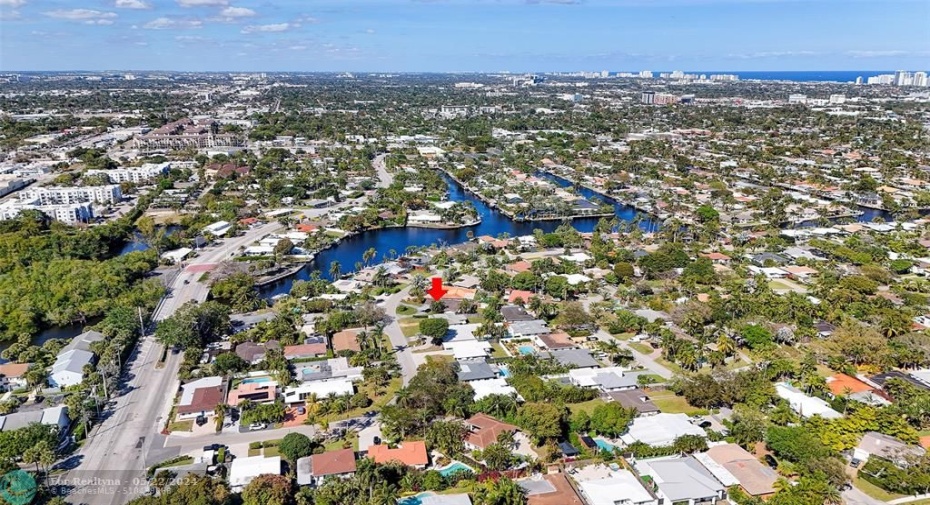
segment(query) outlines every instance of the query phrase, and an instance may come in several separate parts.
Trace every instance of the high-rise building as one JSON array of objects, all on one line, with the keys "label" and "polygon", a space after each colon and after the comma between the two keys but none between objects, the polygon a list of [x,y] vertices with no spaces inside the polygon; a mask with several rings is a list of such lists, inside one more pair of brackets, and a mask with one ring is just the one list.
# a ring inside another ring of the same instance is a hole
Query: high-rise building
[{"label": "high-rise building", "polygon": [[841,104],[845,103],[846,99],[846,96],[842,94],[832,94],[829,99],[829,103],[832,104]]},{"label": "high-rise building", "polygon": [[641,94],[641,103],[649,105],[654,104],[655,102],[656,93],[652,91],[646,91]]},{"label": "high-rise building", "polygon": [[928,87],[930,84],[928,81],[928,77],[927,72],[922,71],[918,71],[913,74],[913,85],[920,87]]},{"label": "high-rise building", "polygon": [[653,78],[653,74],[651,71],[647,70],[644,70],[640,71],[639,76],[641,78]]},{"label": "high-rise building", "polygon": [[602,70],[601,73],[601,77],[604,78],[605,78],[609,77],[609,71],[607,70]]},{"label": "high-rise building", "polygon": [[858,76],[855,81],[855,84],[858,85],[862,85],[863,83],[863,78],[862,76]]}]

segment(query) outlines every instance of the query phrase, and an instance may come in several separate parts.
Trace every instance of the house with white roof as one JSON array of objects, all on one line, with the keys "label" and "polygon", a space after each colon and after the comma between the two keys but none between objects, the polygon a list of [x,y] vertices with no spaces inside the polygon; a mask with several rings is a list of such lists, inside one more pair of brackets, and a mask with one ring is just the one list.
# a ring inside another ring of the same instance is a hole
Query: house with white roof
[{"label": "house with white roof", "polygon": [[626,470],[610,471],[610,476],[603,478],[578,482],[581,493],[589,505],[616,505],[620,503],[627,505],[655,505],[659,503],[658,499],[644,487],[641,481],[632,473]]},{"label": "house with white roof", "polygon": [[241,492],[242,489],[258,476],[267,474],[276,475],[280,475],[282,471],[281,456],[267,457],[259,455],[252,457],[244,457],[235,458],[231,464],[229,472],[229,479],[230,489],[234,492]]},{"label": "house with white roof", "polygon": [[494,379],[477,380],[468,382],[474,391],[474,400],[477,401],[485,397],[492,395],[508,395],[513,396],[522,403],[523,399],[515,389],[507,383],[505,379],[501,378],[492,378]]},{"label": "house with white roof", "polygon": [[777,383],[775,386],[777,395],[787,401],[792,409],[803,418],[808,418],[818,415],[827,419],[834,419],[842,417],[842,414],[831,408],[825,400],[809,396],[787,383]]},{"label": "house with white roof", "polygon": [[311,398],[323,399],[332,396],[347,396],[355,393],[354,383],[350,380],[345,378],[334,379],[319,381],[305,382],[298,386],[292,387],[286,387],[283,392],[284,402],[289,405],[297,403],[301,403]]},{"label": "house with white roof", "polygon": [[616,367],[594,368],[578,368],[567,371],[570,382],[578,387],[593,388],[606,392],[634,389],[639,386],[637,382],[639,376],[643,374],[638,372],[631,372],[625,368],[614,366]]},{"label": "house with white roof", "polygon": [[630,426],[626,434],[620,436],[623,442],[628,445],[639,442],[652,446],[671,446],[677,438],[686,435],[707,436],[706,431],[691,423],[688,416],[682,413],[675,414],[661,413],[653,416],[636,418]]},{"label": "house with white roof", "polygon": [[91,350],[91,344],[105,339],[101,333],[94,331],[87,331],[73,338],[71,342],[60,351],[51,369],[48,380],[51,387],[62,388],[80,384],[83,378],[83,371],[85,366],[93,363],[95,356]]}]

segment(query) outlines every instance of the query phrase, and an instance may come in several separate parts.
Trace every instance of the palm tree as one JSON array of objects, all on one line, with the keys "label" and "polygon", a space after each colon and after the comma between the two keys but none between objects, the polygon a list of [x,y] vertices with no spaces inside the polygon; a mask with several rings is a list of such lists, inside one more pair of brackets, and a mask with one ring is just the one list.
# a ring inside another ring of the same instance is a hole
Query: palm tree
[{"label": "palm tree", "polygon": [[716,342],[717,346],[717,350],[724,354],[724,356],[728,357],[733,355],[736,351],[736,343],[734,339],[725,334],[721,334],[718,338]]},{"label": "palm tree", "polygon": [[376,248],[372,247],[363,252],[362,257],[366,266],[370,263],[370,261],[376,257],[377,253]]},{"label": "palm tree", "polygon": [[337,261],[331,261],[329,271],[331,277],[334,279],[338,279],[340,275],[341,271],[341,264]]}]

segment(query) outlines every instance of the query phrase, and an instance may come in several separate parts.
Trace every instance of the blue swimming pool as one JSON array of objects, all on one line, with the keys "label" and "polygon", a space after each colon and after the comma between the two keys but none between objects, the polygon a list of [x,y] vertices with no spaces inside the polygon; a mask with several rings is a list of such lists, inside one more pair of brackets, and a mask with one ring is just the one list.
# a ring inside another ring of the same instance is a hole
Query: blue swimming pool
[{"label": "blue swimming pool", "polygon": [[615,446],[604,440],[600,439],[595,439],[595,442],[598,447],[603,450],[611,451],[612,452],[614,450]]},{"label": "blue swimming pool", "polygon": [[525,355],[532,355],[536,354],[536,353],[535,349],[531,346],[527,346],[523,345],[525,346],[519,346],[518,350],[519,350],[520,354]]},{"label": "blue swimming pool", "polygon": [[510,375],[509,369],[505,366],[500,366],[499,369],[501,377],[508,378]]},{"label": "blue swimming pool", "polygon": [[473,469],[469,466],[460,462],[456,461],[438,470],[438,471],[444,478],[455,473],[464,471],[467,472],[474,473]]},{"label": "blue swimming pool", "polygon": [[272,378],[268,377],[254,377],[250,378],[247,378],[242,380],[241,384],[255,383],[270,382]]},{"label": "blue swimming pool", "polygon": [[398,505],[422,505],[422,498],[433,495],[434,494],[429,492],[419,493],[419,494],[396,500]]}]

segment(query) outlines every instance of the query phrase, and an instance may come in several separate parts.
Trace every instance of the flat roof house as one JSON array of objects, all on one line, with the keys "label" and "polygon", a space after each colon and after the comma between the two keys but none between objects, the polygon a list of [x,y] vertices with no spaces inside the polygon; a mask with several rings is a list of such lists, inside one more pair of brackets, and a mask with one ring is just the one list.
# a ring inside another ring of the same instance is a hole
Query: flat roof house
[{"label": "flat roof house", "polygon": [[668,458],[637,461],[636,467],[640,474],[651,476],[655,485],[655,494],[666,503],[695,505],[704,504],[713,504],[726,497],[726,487],[715,478],[702,464],[692,457],[683,458]]},{"label": "flat roof house", "polygon": [[254,479],[260,475],[270,474],[277,475],[281,475],[281,460],[280,456],[269,457],[259,456],[252,457],[235,458],[230,465],[229,476],[230,489],[234,492],[239,492]]},{"label": "flat roof house", "polygon": [[668,413],[660,413],[653,416],[636,418],[630,426],[626,434],[620,437],[623,442],[628,445],[638,441],[653,446],[671,446],[677,438],[685,435],[708,436],[704,430],[690,422],[688,416],[683,413],[674,414]]},{"label": "flat roof house", "polygon": [[583,368],[598,368],[600,365],[592,356],[590,351],[586,349],[561,349],[559,350],[553,350],[549,352],[551,357],[561,364],[572,367],[576,369]]},{"label": "flat roof house", "polygon": [[550,333],[550,330],[544,321],[536,319],[532,320],[521,320],[515,321],[509,325],[508,332],[512,338],[519,338],[537,337],[536,336]]},{"label": "flat roof house", "polygon": [[603,478],[583,481],[579,483],[580,490],[589,505],[614,505],[621,503],[632,505],[655,505],[659,503],[658,499],[644,487],[641,481],[631,472],[624,470],[610,472],[610,476]]},{"label": "flat roof house", "polygon": [[775,385],[777,395],[786,400],[794,411],[804,418],[808,418],[818,415],[827,419],[834,419],[842,417],[840,413],[831,408],[827,402],[819,398],[812,397],[807,395],[790,385],[785,383],[779,383]]}]

